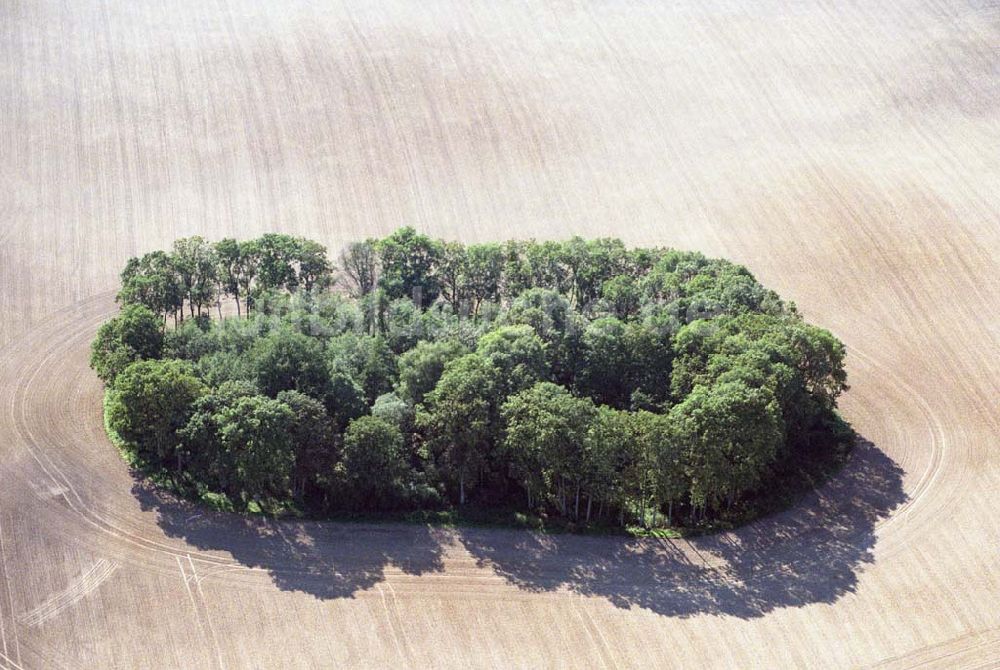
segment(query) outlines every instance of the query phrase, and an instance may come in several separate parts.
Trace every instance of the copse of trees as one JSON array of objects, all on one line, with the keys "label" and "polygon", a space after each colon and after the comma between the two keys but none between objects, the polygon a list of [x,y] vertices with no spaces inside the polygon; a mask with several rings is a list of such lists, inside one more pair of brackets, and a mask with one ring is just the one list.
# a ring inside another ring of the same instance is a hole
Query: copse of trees
[{"label": "copse of trees", "polygon": [[146,467],[169,475],[180,489],[225,495],[235,506],[294,507],[313,515],[477,505],[559,516],[572,521],[651,525],[693,524],[724,516],[734,505],[776,485],[778,474],[852,437],[836,413],[836,399],[846,387],[843,345],[827,331],[811,325],[741,266],[695,253],[660,248],[630,249],[613,239],[466,245],[435,240],[406,227],[385,238],[352,243],[339,255],[339,270],[318,243],[277,233],[246,241],[185,238],[170,248],[130,259],[121,275],[120,313],[100,328],[92,350],[92,365],[107,386],[107,427]]}]

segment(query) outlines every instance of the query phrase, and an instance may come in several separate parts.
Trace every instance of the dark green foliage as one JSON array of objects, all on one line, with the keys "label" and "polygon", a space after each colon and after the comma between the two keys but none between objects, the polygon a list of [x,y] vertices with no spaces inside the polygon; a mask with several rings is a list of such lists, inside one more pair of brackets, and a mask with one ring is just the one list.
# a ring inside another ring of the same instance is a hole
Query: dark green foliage
[{"label": "dark green foliage", "polygon": [[118,315],[101,326],[91,347],[90,365],[104,382],[110,384],[131,363],[138,360],[159,358],[163,348],[164,336],[160,319],[148,308],[140,304],[126,304]]},{"label": "dark green foliage", "polygon": [[301,501],[308,495],[317,495],[329,482],[330,475],[339,457],[339,432],[320,401],[294,390],[286,390],[278,394],[277,400],[288,406],[292,413],[292,420],[287,433],[295,455],[292,477],[292,488],[294,497]]},{"label": "dark green foliage", "polygon": [[588,448],[592,444],[587,438],[596,414],[595,406],[589,398],[576,397],[563,387],[547,382],[539,383],[512,396],[503,404],[502,415],[506,427],[505,450],[528,494],[530,506],[535,496],[542,495],[556,506],[563,515],[570,515],[568,496],[573,495],[574,502],[572,516],[579,519],[579,499],[581,488],[591,470],[592,458]]},{"label": "dark green foliage", "polygon": [[228,465],[222,487],[229,495],[253,498],[286,496],[295,463],[295,447],[292,442],[295,415],[289,406],[278,400],[258,395],[241,397],[231,404],[222,407],[218,415],[218,438],[223,462]]},{"label": "dark green foliage", "polygon": [[[121,313],[101,328],[93,344],[92,365],[108,386],[107,421],[145,462],[243,505],[289,506],[315,514],[437,508],[447,504],[520,509],[579,523],[699,525],[729,519],[789,472],[815,470],[824,450],[836,458],[852,435],[834,409],[846,385],[843,345],[828,332],[810,325],[740,265],[668,249],[627,249],[616,239],[467,245],[430,239],[406,227],[386,238],[351,244],[340,256],[350,298],[329,291],[339,280],[321,244],[273,232],[251,241],[223,240],[213,245],[198,237],[177,240],[171,253],[155,252],[130,260],[122,274]],[[223,318],[222,297],[233,301],[237,318]]]},{"label": "dark green foliage", "polygon": [[490,362],[478,354],[469,354],[448,363],[440,379],[426,397],[417,415],[417,426],[445,470],[454,474],[458,480],[458,496],[460,504],[465,504],[467,483],[479,471],[491,464],[496,436],[495,424],[497,395],[495,389],[496,370]]},{"label": "dark green foliage", "polygon": [[453,340],[421,341],[412,349],[401,355],[398,362],[399,374],[399,391],[401,397],[415,404],[422,402],[425,395],[435,388],[447,364],[468,351],[460,342]]},{"label": "dark green foliage", "polygon": [[281,391],[296,390],[320,399],[324,398],[329,389],[330,377],[322,343],[317,339],[287,328],[278,328],[259,339],[248,353],[252,373],[258,387],[264,394],[274,397]]},{"label": "dark green foliage", "polygon": [[190,238],[183,238],[175,241],[172,248],[171,260],[178,279],[183,297],[188,301],[190,317],[202,314],[202,310],[214,302],[218,292],[218,283],[217,279],[218,263],[214,247],[201,237],[195,236]]},{"label": "dark green foliage", "polygon": [[437,267],[443,256],[443,244],[417,232],[413,228],[408,227],[400,229],[377,243],[382,273],[378,284],[390,299],[401,298],[409,298],[422,307],[430,306],[441,294],[441,285]]},{"label": "dark green foliage", "polygon": [[173,465],[174,458],[178,469],[183,465],[179,451],[180,439],[178,433],[186,424],[192,413],[194,402],[208,391],[205,386],[195,375],[193,366],[189,362],[167,359],[163,360],[142,360],[131,364],[116,378],[110,389],[111,397],[108,420],[112,429],[125,440],[136,444],[142,457]]},{"label": "dark green foliage", "polygon": [[529,387],[539,380],[549,379],[549,369],[545,355],[545,344],[532,328],[526,325],[503,326],[484,335],[479,341],[476,353],[496,369],[497,386],[496,391],[501,399]]},{"label": "dark green foliage", "polygon": [[397,376],[397,360],[384,338],[380,335],[373,336],[354,333],[346,333],[332,339],[328,345],[327,354],[331,370],[343,373],[356,381],[361,388],[368,404],[372,404],[377,397],[392,390]]},{"label": "dark green foliage", "polygon": [[338,474],[344,479],[346,500],[351,507],[362,510],[390,509],[403,501],[411,474],[403,449],[403,437],[398,427],[383,419],[371,415],[353,420],[348,426],[344,436],[343,458]]},{"label": "dark green foliage", "polygon": [[155,251],[138,258],[131,258],[121,273],[121,287],[116,299],[124,305],[135,304],[143,305],[155,313],[163,315],[176,314],[183,306],[184,292],[177,269],[177,262],[174,257],[162,251]]}]

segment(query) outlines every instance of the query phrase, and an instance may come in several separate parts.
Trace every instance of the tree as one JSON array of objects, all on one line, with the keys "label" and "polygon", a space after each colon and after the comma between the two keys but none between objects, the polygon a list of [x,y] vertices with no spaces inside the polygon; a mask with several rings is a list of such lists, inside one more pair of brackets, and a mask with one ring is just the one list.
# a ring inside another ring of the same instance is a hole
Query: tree
[{"label": "tree", "polygon": [[[122,274],[121,313],[99,329],[90,362],[107,385],[108,424],[153,468],[185,471],[177,486],[224,491],[234,496],[296,503],[302,510],[376,509],[440,503],[446,491],[461,505],[473,494],[483,504],[507,504],[527,493],[529,508],[544,507],[574,519],[616,516],[620,523],[674,523],[677,508],[693,523],[797,468],[795,459],[851,438],[834,408],[846,385],[843,345],[828,332],[805,323],[793,306],[759,284],[747,268],[695,253],[664,249],[626,249],[618,239],[466,245],[436,240],[404,227],[386,238],[352,244],[340,254],[352,299],[330,292],[336,273],[321,244],[276,232],[242,242],[227,238],[212,246],[197,236],[176,241],[172,253],[154,252],[130,260]],[[205,308],[216,294],[232,296],[243,318],[212,321]]]},{"label": "tree", "polygon": [[632,414],[635,430],[635,459],[630,478],[638,484],[638,497],[640,501],[641,517],[644,523],[646,504],[650,500],[654,502],[654,526],[657,507],[665,503],[667,507],[667,524],[673,525],[673,505],[685,499],[690,489],[690,482],[685,471],[684,444],[678,437],[676,428],[669,414],[656,414],[645,410]]},{"label": "tree", "polygon": [[313,241],[303,238],[295,238],[295,256],[298,266],[296,284],[302,287],[305,291],[310,292],[316,289],[325,289],[333,285],[334,279],[335,266],[329,261],[325,247]]},{"label": "tree", "polygon": [[600,405],[587,434],[588,454],[588,503],[586,517],[588,522],[591,517],[593,499],[598,499],[601,507],[598,513],[601,516],[606,504],[609,509],[613,506],[618,506],[620,522],[624,526],[624,514],[628,505],[629,496],[636,497],[636,488],[630,478],[636,471],[641,473],[643,468],[641,448],[642,444],[638,438],[634,414]]},{"label": "tree", "polygon": [[575,491],[573,517],[579,518],[580,497],[583,484],[590,468],[587,437],[596,415],[596,409],[590,399],[573,397],[566,388],[547,382],[541,382],[510,397],[501,409],[506,429],[505,448],[519,471],[523,482],[531,497],[531,485],[535,478],[524,469],[540,466],[542,481],[551,499],[563,515],[569,515],[567,495]]},{"label": "tree", "polygon": [[605,317],[592,322],[587,326],[582,338],[583,348],[582,362],[578,368],[576,376],[577,385],[581,393],[593,398],[595,402],[622,409],[628,407],[636,373],[634,366],[635,362],[628,348],[627,329],[624,323],[613,317]]},{"label": "tree", "polygon": [[454,340],[444,340],[442,341],[418,341],[416,346],[400,356],[398,362],[400,396],[414,404],[424,401],[424,396],[436,386],[447,364],[468,351],[461,343]]},{"label": "tree", "polygon": [[221,294],[232,296],[236,303],[238,315],[242,316],[240,300],[240,274],[242,269],[241,256],[241,246],[235,239],[225,238],[215,243],[215,256],[218,264],[217,273]]},{"label": "tree", "polygon": [[397,377],[397,360],[384,338],[377,336],[359,335],[355,333],[345,333],[331,339],[327,347],[327,357],[331,371],[345,374],[357,383],[363,391],[367,403],[371,404],[379,396],[392,390]]},{"label": "tree", "polygon": [[440,289],[440,295],[451,306],[454,313],[461,315],[469,294],[465,282],[467,271],[467,251],[464,245],[454,242],[446,242],[440,245],[440,254],[435,271]]},{"label": "tree", "polygon": [[191,317],[202,314],[203,308],[211,303],[216,298],[217,284],[217,262],[213,246],[200,236],[177,239],[172,246],[172,260],[185,298],[187,299]]},{"label": "tree", "polygon": [[324,404],[337,432],[341,434],[350,421],[365,414],[368,410],[368,404],[362,387],[347,373],[338,369],[330,368],[330,379],[324,399]]},{"label": "tree", "polygon": [[526,256],[526,249],[535,243],[516,240],[509,240],[502,246],[503,266],[501,274],[499,294],[502,301],[508,303],[520,294],[533,286],[533,277],[531,267]]},{"label": "tree", "polygon": [[565,295],[569,293],[570,287],[568,271],[562,262],[563,258],[563,249],[562,244],[552,241],[541,242],[529,241],[523,247],[524,259],[530,273],[530,286],[536,288],[543,288],[558,292]]},{"label": "tree", "polygon": [[96,337],[91,346],[90,365],[105,383],[110,384],[114,382],[116,377],[130,364],[138,360],[159,358],[163,349],[164,337],[159,318],[147,307],[141,304],[126,304],[118,315],[103,324],[99,329]]},{"label": "tree", "polygon": [[292,472],[292,489],[294,498],[301,501],[310,490],[319,490],[327,484],[328,475],[338,459],[337,436],[334,426],[322,403],[313,398],[293,390],[287,390],[279,393],[276,399],[288,406],[292,413],[292,419],[288,429],[288,437],[291,443],[294,455],[294,464]]},{"label": "tree", "polygon": [[320,400],[324,399],[329,389],[330,375],[323,346],[319,340],[286,327],[274,330],[257,341],[250,351],[248,357],[258,386],[265,395],[274,397],[281,391],[296,390]]},{"label": "tree", "polygon": [[142,304],[165,319],[167,314],[175,313],[183,307],[183,293],[179,277],[171,257],[163,251],[155,251],[138,258],[130,258],[121,274],[121,287],[115,299],[124,305],[133,304]]},{"label": "tree", "polygon": [[249,317],[258,288],[257,281],[261,268],[262,248],[259,240],[248,240],[239,243],[238,261],[236,265],[235,278],[239,291],[244,296],[246,317]]},{"label": "tree", "polygon": [[602,284],[612,277],[624,271],[627,265],[627,255],[624,246],[620,240],[610,239],[584,240],[579,237],[573,237],[562,245],[560,259],[567,272],[568,291],[574,305],[579,309],[583,309],[595,301],[599,297]]},{"label": "tree", "polygon": [[501,327],[486,334],[479,340],[476,352],[497,369],[498,378],[497,392],[502,398],[529,387],[539,380],[549,379],[548,369],[545,358],[544,344],[530,326],[520,325]]},{"label": "tree", "polygon": [[495,398],[492,367],[478,354],[468,354],[449,363],[433,390],[426,396],[423,407],[417,413],[417,424],[432,449],[444,463],[447,470],[456,474],[459,482],[459,503],[464,505],[466,500],[466,483],[479,471],[489,463],[494,437]]},{"label": "tree", "polygon": [[298,275],[294,267],[299,249],[297,241],[289,235],[274,233],[266,233],[257,240],[258,266],[257,280],[261,291],[278,290],[283,289],[292,291],[299,286]]},{"label": "tree", "polygon": [[410,298],[421,307],[428,307],[439,297],[441,288],[436,271],[442,255],[442,247],[440,243],[418,233],[411,227],[405,227],[380,240],[377,245],[382,273],[379,283],[390,299],[405,297]]},{"label": "tree", "polygon": [[227,484],[230,495],[256,499],[266,496],[282,497],[287,492],[295,461],[295,454],[290,435],[295,417],[291,408],[281,401],[258,395],[240,397],[234,404],[222,407],[218,414],[219,438],[221,448],[232,468]]},{"label": "tree", "polygon": [[635,278],[626,274],[621,274],[606,280],[601,287],[601,296],[607,304],[609,309],[614,316],[624,321],[630,320],[638,314],[641,304],[641,294]]},{"label": "tree", "polygon": [[499,302],[504,261],[504,251],[501,245],[493,243],[486,244],[474,244],[467,247],[462,283],[465,294],[471,301],[471,312],[473,316],[478,316],[484,302]]},{"label": "tree", "polygon": [[670,415],[678,439],[685,447],[684,460],[691,483],[690,496],[692,504],[703,508],[716,506],[723,500],[731,502],[743,492],[758,484],[765,469],[773,462],[782,438],[781,415],[773,393],[767,388],[752,388],[741,382],[726,382],[709,386],[696,386],[689,396],[671,410]]},{"label": "tree", "polygon": [[373,510],[385,509],[397,503],[409,470],[403,451],[403,437],[399,428],[384,420],[373,416],[365,416],[356,419],[350,423],[344,436],[342,470],[356,507]]},{"label": "tree", "polygon": [[587,322],[570,304],[567,298],[554,290],[542,288],[532,288],[523,292],[514,299],[503,319],[506,324],[517,325],[522,324],[531,326],[545,345],[545,357],[553,377],[558,383],[569,386],[573,384],[578,364],[582,356],[582,335]]},{"label": "tree", "polygon": [[394,393],[388,393],[378,397],[371,408],[371,415],[384,420],[398,427],[405,437],[414,432],[415,411],[412,405]]},{"label": "tree", "polygon": [[340,264],[351,283],[355,297],[361,298],[371,293],[376,288],[378,277],[378,261],[379,257],[376,242],[370,239],[360,242],[352,242],[342,251]]},{"label": "tree", "polygon": [[107,413],[108,426],[123,439],[136,447],[139,456],[155,463],[166,464],[176,459],[176,469],[180,470],[183,464],[177,450],[181,439],[177,431],[186,425],[193,410],[193,403],[208,391],[196,376],[191,362],[174,360],[140,360],[128,366],[115,380],[111,388]]}]

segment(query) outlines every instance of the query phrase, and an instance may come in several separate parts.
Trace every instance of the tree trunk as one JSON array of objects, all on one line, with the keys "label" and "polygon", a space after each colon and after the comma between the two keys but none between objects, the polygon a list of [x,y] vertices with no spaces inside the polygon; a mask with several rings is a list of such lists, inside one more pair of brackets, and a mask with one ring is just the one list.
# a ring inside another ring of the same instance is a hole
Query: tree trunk
[{"label": "tree trunk", "polygon": [[460,474],[460,505],[464,505],[465,503],[464,472]]},{"label": "tree trunk", "polygon": [[593,500],[592,495],[588,495],[587,497],[586,520],[589,525],[591,518],[591,514],[592,504]]},{"label": "tree trunk", "polygon": [[581,488],[579,482],[578,482],[576,487],[574,517],[578,520],[579,518],[580,494],[580,490]]},{"label": "tree trunk", "polygon": [[236,304],[238,316],[238,318],[242,318],[241,308],[238,291],[234,293],[234,297]]},{"label": "tree trunk", "polygon": [[222,320],[221,304],[221,300],[217,300],[217,308],[220,321]]},{"label": "tree trunk", "polygon": [[668,526],[672,526],[673,525],[672,520],[672,511],[673,501],[668,502],[667,522]]}]

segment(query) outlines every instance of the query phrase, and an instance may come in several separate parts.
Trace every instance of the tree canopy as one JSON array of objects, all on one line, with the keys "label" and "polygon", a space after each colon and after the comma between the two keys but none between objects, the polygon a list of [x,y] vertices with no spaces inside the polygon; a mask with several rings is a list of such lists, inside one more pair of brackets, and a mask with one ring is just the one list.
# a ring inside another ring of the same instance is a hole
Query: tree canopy
[{"label": "tree canopy", "polygon": [[809,323],[738,264],[665,248],[630,249],[616,239],[466,244],[436,240],[405,227],[385,238],[351,243],[333,264],[322,244],[274,233],[252,240],[185,238],[162,250],[129,260],[121,274],[120,313],[99,328],[90,363],[107,386],[107,424],[143,461],[245,505],[260,500],[292,505],[310,514],[475,505],[512,507],[582,521],[605,519],[625,524],[696,523],[769,486],[775,471],[796,463],[808,449],[831,442],[838,396],[846,387],[844,346],[830,333]]}]

